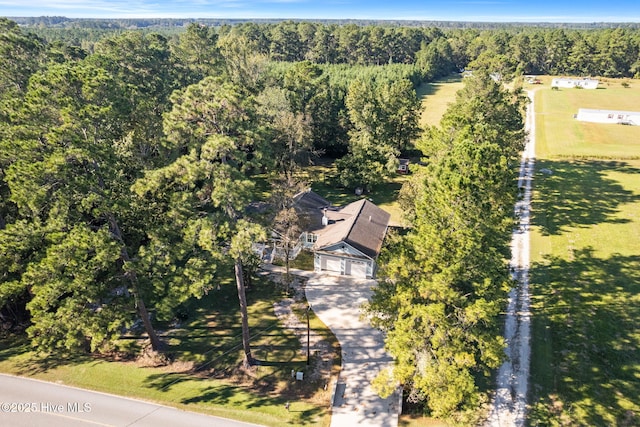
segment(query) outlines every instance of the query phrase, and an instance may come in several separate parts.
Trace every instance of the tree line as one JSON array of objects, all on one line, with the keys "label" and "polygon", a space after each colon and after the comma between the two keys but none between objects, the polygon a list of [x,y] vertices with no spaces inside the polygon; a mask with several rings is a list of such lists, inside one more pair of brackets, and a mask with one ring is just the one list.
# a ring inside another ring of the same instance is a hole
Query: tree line
[{"label": "tree line", "polygon": [[[371,186],[390,173],[396,156],[417,132],[416,112],[419,105],[411,82],[395,73],[381,74],[365,82],[363,76],[351,75],[332,83],[331,71],[308,61],[278,67],[243,38],[221,36],[212,28],[192,24],[177,40],[154,33],[126,32],[102,39],[89,51],[60,42],[49,43],[7,20],[0,20],[0,195],[0,315],[4,326],[24,325],[34,347],[43,351],[112,351],[122,333],[140,324],[155,350],[163,348],[153,325],[170,320],[184,301],[208,293],[222,276],[235,275],[243,321],[247,325],[244,291],[249,266],[254,265],[252,243],[266,240],[267,229],[278,212],[254,214],[249,206],[262,197],[255,184],[265,180],[275,194],[293,195],[299,170],[321,152],[361,156],[359,149],[380,151],[359,174],[347,177],[348,167],[343,168],[345,186]],[[246,361],[252,360],[246,327],[244,333]]]},{"label": "tree line", "polygon": [[233,18],[93,18],[70,18],[63,16],[41,16],[37,17],[7,17],[22,26],[67,28],[74,27],[104,27],[130,29],[147,28],[186,27],[195,23],[207,26],[220,27],[226,25],[231,26],[251,22],[259,24],[276,24],[287,21],[298,22],[309,22],[325,25],[340,25],[355,24],[361,26],[410,27],[435,27],[447,29],[473,28],[477,29],[532,28],[594,29],[613,28],[640,28],[640,24],[636,22],[490,22],[457,21],[372,19],[285,19],[255,18],[251,19]]},{"label": "tree line", "polygon": [[523,111],[527,101],[521,91],[510,92],[483,72],[467,82],[445,114],[439,126],[429,128],[418,142],[418,148],[430,158],[427,166],[415,174],[402,190],[401,205],[413,227],[405,234],[393,237],[381,256],[381,279],[367,308],[373,323],[387,333],[386,347],[396,359],[392,373],[384,373],[378,383],[380,390],[390,392],[393,384],[402,383],[409,402],[425,404],[432,415],[465,425],[476,424],[484,394],[478,388],[504,360],[501,314],[511,285],[506,262],[510,255],[509,240],[513,222],[512,212],[517,195],[518,156],[524,145]]},{"label": "tree line", "polygon": [[[636,28],[610,28],[587,30],[530,27],[520,28],[504,28],[488,30],[470,29],[453,29],[445,30],[435,27],[418,28],[410,27],[358,26],[354,24],[340,26],[288,21],[276,24],[262,25],[247,23],[231,27],[223,27],[221,31],[243,35],[253,42],[258,50],[276,61],[292,61],[309,60],[315,63],[377,65],[391,63],[419,64],[425,61],[431,61],[435,76],[458,69],[477,68],[493,73],[498,72],[507,77],[524,74],[553,74],[600,75],[608,77],[640,77],[640,31]],[[438,56],[440,61],[433,61],[433,56]]]},{"label": "tree line", "polygon": [[[296,62],[306,60],[318,64],[372,65],[393,64],[415,64],[428,74],[430,79],[464,68],[477,68],[500,74],[506,78],[524,74],[566,74],[582,76],[629,77],[638,78],[640,74],[640,29],[631,25],[598,25],[576,28],[569,26],[518,26],[506,24],[489,28],[456,28],[437,26],[361,25],[354,23],[321,23],[312,21],[250,22],[230,24],[218,22],[216,27],[220,38],[243,39],[251,43],[253,50],[262,54],[272,61]],[[76,27],[63,28],[45,27],[27,27],[33,32],[51,41],[58,40],[90,50],[93,44],[113,31],[124,31],[128,22],[98,27],[75,22]],[[162,33],[169,38],[177,38],[185,28],[170,25],[163,27],[146,27]]]}]

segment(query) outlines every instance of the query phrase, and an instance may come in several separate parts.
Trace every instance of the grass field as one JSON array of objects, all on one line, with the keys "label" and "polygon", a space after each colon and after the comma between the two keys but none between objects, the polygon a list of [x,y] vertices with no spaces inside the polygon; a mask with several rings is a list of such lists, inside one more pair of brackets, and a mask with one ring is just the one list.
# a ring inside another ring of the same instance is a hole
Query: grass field
[{"label": "grass field", "polygon": [[[261,361],[261,365],[248,371],[239,367],[242,357],[237,296],[234,283],[222,283],[221,289],[212,291],[200,300],[193,300],[183,309],[190,315],[182,324],[169,326],[161,332],[174,362],[168,366],[150,367],[143,361],[115,360],[85,356],[71,358],[37,357],[22,338],[0,341],[0,371],[126,396],[145,399],[177,407],[269,426],[296,425],[328,425],[330,418],[328,411],[330,391],[324,390],[324,381],[295,382],[291,378],[291,369],[307,372],[306,355],[300,351],[300,343],[291,330],[282,328],[274,314],[272,304],[283,297],[281,288],[266,280],[259,280],[248,293],[252,351],[254,357]],[[310,320],[312,329],[321,334],[334,350],[334,370],[340,367],[338,343],[326,326],[312,314]],[[288,400],[291,404],[289,412],[285,410],[284,405]]]},{"label": "grass field", "polygon": [[533,317],[529,425],[571,426],[640,425],[640,199],[640,127],[577,122],[572,116],[581,108],[636,110],[640,109],[640,83],[624,89],[619,81],[609,80],[598,90],[563,89],[551,92],[547,83],[536,95],[536,149],[538,158],[534,183],[531,285]]},{"label": "grass field", "polygon": [[417,91],[417,95],[422,101],[422,111],[420,119],[420,125],[421,127],[438,125],[444,113],[450,104],[455,101],[456,92],[463,87],[462,77],[458,74],[454,74],[447,77],[431,83],[426,83],[420,86]]},{"label": "grass field", "polygon": [[536,149],[540,157],[552,156],[556,157],[575,158],[586,157],[592,159],[640,159],[640,143],[638,128],[633,126],[604,125],[597,123],[580,122],[572,118],[579,108],[600,109],[610,109],[636,111],[640,109],[640,81],[636,87],[625,88],[620,85],[611,83],[601,89],[591,90],[563,89],[556,91],[544,90],[538,101],[538,118],[536,130]]}]

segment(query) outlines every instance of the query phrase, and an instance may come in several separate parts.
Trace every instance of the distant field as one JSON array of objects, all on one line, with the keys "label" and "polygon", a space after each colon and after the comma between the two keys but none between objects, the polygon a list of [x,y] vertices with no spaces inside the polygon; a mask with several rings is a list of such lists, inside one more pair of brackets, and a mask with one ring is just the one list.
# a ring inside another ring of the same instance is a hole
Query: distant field
[{"label": "distant field", "polygon": [[431,83],[426,83],[420,86],[417,91],[418,97],[422,99],[422,106],[423,110],[420,119],[420,123],[421,127],[438,125],[444,113],[450,104],[455,101],[455,95],[458,90],[462,89],[463,85],[462,78],[458,73]]},{"label": "distant field", "polygon": [[557,91],[546,90],[542,91],[538,101],[538,118],[536,130],[537,139],[536,148],[539,156],[572,157],[586,156],[591,158],[610,159],[626,159],[631,158],[640,159],[640,128],[632,126],[608,125],[583,122],[573,119],[579,108],[640,111],[640,81],[628,88],[622,87],[619,83],[605,82],[602,89],[591,90],[569,89],[561,89]]},{"label": "distant field", "polygon": [[605,425],[640,426],[640,305],[640,127],[577,122],[573,117],[579,108],[596,108],[630,110],[640,110],[640,82],[632,82],[632,88],[623,88],[619,81],[610,80],[597,90],[562,89],[553,92],[547,84],[536,93],[536,148],[538,158],[534,183],[531,286],[533,322],[529,425]]}]

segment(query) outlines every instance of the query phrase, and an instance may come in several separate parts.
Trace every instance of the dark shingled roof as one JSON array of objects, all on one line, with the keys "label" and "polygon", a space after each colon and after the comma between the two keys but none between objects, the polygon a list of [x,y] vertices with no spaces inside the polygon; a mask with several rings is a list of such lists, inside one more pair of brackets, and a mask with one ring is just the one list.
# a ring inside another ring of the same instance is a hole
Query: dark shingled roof
[{"label": "dark shingled roof", "polygon": [[317,231],[318,237],[315,247],[321,249],[344,241],[369,257],[376,258],[380,252],[391,215],[364,198],[335,211],[327,211],[327,216],[330,221],[329,225]]},{"label": "dark shingled roof", "polygon": [[300,219],[300,226],[308,231],[311,231],[322,228],[322,224],[323,208],[331,208],[331,203],[316,193],[310,190],[309,190],[298,193],[298,194],[294,196],[295,205],[294,205]]},{"label": "dark shingled roof", "polygon": [[298,193],[293,198],[297,207],[304,209],[320,209],[326,207],[331,206],[331,203],[316,193],[310,190],[309,190]]}]

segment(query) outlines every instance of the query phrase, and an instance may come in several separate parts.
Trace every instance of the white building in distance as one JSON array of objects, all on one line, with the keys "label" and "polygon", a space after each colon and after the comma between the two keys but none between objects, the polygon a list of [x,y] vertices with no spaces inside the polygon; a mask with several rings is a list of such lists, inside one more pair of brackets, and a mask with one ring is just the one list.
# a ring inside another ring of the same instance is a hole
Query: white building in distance
[{"label": "white building in distance", "polygon": [[551,85],[552,87],[565,88],[574,88],[578,87],[586,89],[597,89],[599,82],[597,79],[583,78],[554,78]]},{"label": "white building in distance", "polygon": [[640,112],[623,111],[615,110],[589,109],[580,108],[577,115],[575,116],[577,120],[588,122],[617,124],[632,125],[640,125]]}]

